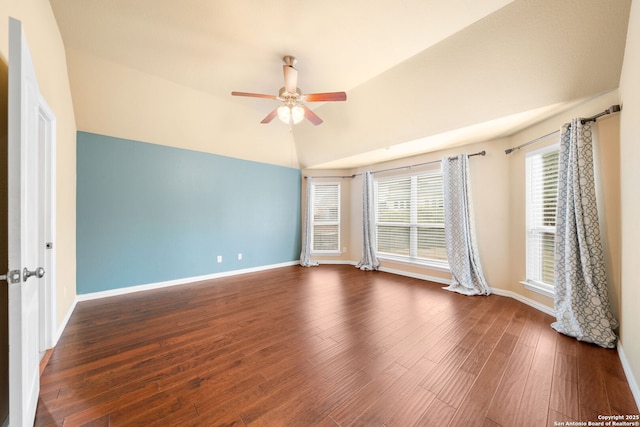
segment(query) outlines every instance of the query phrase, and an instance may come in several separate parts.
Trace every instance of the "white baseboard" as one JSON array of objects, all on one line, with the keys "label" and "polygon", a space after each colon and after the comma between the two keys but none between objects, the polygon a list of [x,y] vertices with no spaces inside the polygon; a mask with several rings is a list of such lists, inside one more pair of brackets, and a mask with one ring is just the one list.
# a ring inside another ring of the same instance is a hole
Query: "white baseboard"
[{"label": "white baseboard", "polygon": [[85,294],[77,295],[77,301],[85,301],[121,295],[148,290],[157,289],[172,286],[187,284],[202,281],[261,271],[290,266],[298,265],[299,261],[294,261],[257,267],[229,271],[199,276],[190,277],[160,282],[139,285]]},{"label": "white baseboard", "polygon": [[545,313],[551,316],[555,317],[555,313],[554,309],[545,305],[514,292],[497,288],[492,288],[492,293],[497,295],[509,297],[517,300],[529,306]]},{"label": "white baseboard", "polygon": [[351,265],[355,266],[357,263],[353,261],[345,260],[316,260],[319,264],[324,265]]},{"label": "white baseboard", "polygon": [[[547,314],[555,317],[555,313],[553,309],[543,304],[537,302],[514,292],[497,288],[491,288],[492,293],[496,295],[512,298]],[[394,274],[425,280],[438,283],[449,286],[453,282],[449,279],[435,277],[421,274],[405,272],[404,271],[386,268],[380,268],[380,271],[388,272]]]},{"label": "white baseboard", "polygon": [[633,372],[632,371],[625,354],[620,340],[618,340],[617,347],[619,357],[626,377],[636,404],[639,409],[640,407],[640,389],[637,382]]},{"label": "white baseboard", "polygon": [[385,267],[380,267],[379,270],[380,271],[402,276],[419,279],[432,282],[438,283],[449,286],[453,282],[449,279],[436,277],[417,273],[409,272],[404,271]]},{"label": "white baseboard", "polygon": [[[393,269],[385,267],[381,267],[377,270],[380,271],[402,276],[414,278],[443,284],[448,286],[452,282],[448,279],[442,278],[421,274],[416,273],[408,272],[401,270]],[[356,266],[357,262],[353,261],[343,260],[318,260],[319,264],[326,265],[349,265]]]},{"label": "white baseboard", "polygon": [[[298,265],[300,261],[294,261],[251,268],[204,275],[146,284],[104,291],[78,295],[74,301],[58,331],[58,338],[59,338],[74,309],[77,302],[86,301],[91,300],[166,287],[179,285],[255,272],[296,265]],[[521,295],[511,291],[496,288],[492,288],[492,293],[512,298],[552,316],[555,316],[553,309]],[[380,267],[379,271],[423,280],[442,284],[448,286],[453,282],[449,279],[384,267]],[[331,265],[356,265],[356,261],[342,260],[318,260],[320,264]]]},{"label": "white baseboard", "polygon": [[52,348],[56,346],[69,321],[74,310],[77,304],[78,300],[77,295],[73,301],[66,314],[62,322],[59,326],[56,333],[52,347]]},{"label": "white baseboard", "polygon": [[[509,297],[517,300],[538,310],[555,317],[555,313],[553,309],[521,295],[511,291],[495,288],[491,288],[493,294]],[[448,286],[452,284],[452,280],[433,276],[384,267],[380,267],[379,271],[428,281],[442,284]],[[320,264],[345,264],[356,265],[357,263],[353,261],[335,261],[320,261]]]}]

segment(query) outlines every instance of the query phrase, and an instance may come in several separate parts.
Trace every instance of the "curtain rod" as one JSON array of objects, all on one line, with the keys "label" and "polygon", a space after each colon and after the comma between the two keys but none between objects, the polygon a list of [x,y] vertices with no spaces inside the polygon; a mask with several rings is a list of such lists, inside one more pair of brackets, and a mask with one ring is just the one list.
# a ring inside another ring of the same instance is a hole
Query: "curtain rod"
[{"label": "curtain rod", "polygon": [[[593,121],[595,122],[599,117],[621,111],[621,105],[613,105],[608,109],[591,117],[580,119],[582,124]],[[505,154],[507,155],[516,150],[518,150],[524,147],[537,142],[546,138],[550,136],[560,132],[560,129],[550,133],[534,139],[530,141],[515,147],[511,148],[505,150]]]},{"label": "curtain rod", "polygon": [[[404,166],[387,169],[375,171],[371,173],[378,173],[391,171],[395,170],[408,169],[419,166],[422,166],[430,164],[440,163],[442,160],[435,160],[433,161]],[[310,178],[354,178],[357,176],[362,175],[362,173],[355,174],[346,176],[304,176],[305,179]],[[484,150],[479,152],[467,155],[468,157],[479,156],[486,156],[486,151]],[[452,160],[457,159],[457,156],[452,156],[447,159]]]}]

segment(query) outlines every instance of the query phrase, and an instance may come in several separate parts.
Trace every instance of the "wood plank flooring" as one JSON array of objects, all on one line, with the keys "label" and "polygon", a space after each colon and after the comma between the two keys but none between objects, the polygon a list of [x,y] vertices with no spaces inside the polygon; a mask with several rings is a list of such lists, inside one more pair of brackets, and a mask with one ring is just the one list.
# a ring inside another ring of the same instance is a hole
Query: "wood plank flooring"
[{"label": "wood plank flooring", "polygon": [[41,390],[35,426],[379,426],[552,426],[571,421],[598,421],[598,416],[639,414],[616,352],[585,344],[557,333],[548,326],[555,319],[512,299],[498,296],[468,297],[445,291],[437,284],[380,272],[364,272],[349,266],[325,266],[306,268],[297,266],[79,303],[41,376]]}]

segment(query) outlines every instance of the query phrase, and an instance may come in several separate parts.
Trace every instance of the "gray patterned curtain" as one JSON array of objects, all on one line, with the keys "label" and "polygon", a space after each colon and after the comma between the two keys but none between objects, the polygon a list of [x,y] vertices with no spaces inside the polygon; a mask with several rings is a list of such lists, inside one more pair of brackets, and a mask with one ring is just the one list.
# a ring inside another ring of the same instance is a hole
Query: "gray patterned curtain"
[{"label": "gray patterned curtain", "polygon": [[478,253],[475,231],[471,195],[469,185],[469,174],[468,157],[465,153],[453,158],[445,157],[442,162],[444,189],[445,236],[448,260],[453,280],[452,284],[444,289],[467,295],[489,295],[491,291],[484,277]]},{"label": "gray patterned curtain", "polygon": [[302,235],[302,248],[300,256],[300,265],[306,267],[317,266],[318,262],[311,260],[311,230],[312,202],[311,198],[312,188],[312,180],[308,176],[306,186],[306,195],[305,214]]},{"label": "gray patterned curtain", "polygon": [[608,348],[615,347],[617,338],[613,331],[619,324],[612,314],[609,302],[603,251],[600,236],[595,190],[591,125],[587,123],[583,125],[579,119],[574,119],[562,128],[559,164],[558,199],[556,221],[554,277],[556,322],[551,325],[557,331],[570,336]]},{"label": "gray patterned curtain", "polygon": [[363,226],[362,257],[360,261],[356,266],[362,270],[377,270],[379,267],[379,261],[376,256],[376,245],[375,214],[373,196],[374,191],[373,186],[373,176],[371,172],[365,172],[363,176]]}]

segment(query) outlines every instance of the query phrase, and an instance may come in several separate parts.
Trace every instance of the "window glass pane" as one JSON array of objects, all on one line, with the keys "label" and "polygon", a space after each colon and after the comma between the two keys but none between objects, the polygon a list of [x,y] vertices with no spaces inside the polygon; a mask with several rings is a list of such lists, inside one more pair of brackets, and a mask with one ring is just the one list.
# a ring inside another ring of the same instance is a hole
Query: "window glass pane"
[{"label": "window glass pane", "polygon": [[546,149],[539,153],[533,153],[527,156],[526,162],[527,174],[527,259],[527,280],[552,285],[554,281],[554,251],[556,210],[557,206],[559,148]]},{"label": "window glass pane", "polygon": [[557,204],[558,180],[558,165],[559,151],[553,151],[542,156],[542,185],[540,190],[542,193],[542,201],[541,212],[543,225],[548,226],[555,226],[555,220]]},{"label": "window glass pane", "polygon": [[543,283],[552,284],[554,283],[554,251],[555,233],[542,233],[540,233],[541,247],[541,280]]},{"label": "window glass pane", "polygon": [[417,262],[429,260],[440,261],[447,261],[444,239],[444,215],[442,177],[440,171],[432,171],[398,178],[383,178],[375,181],[376,218],[378,253],[404,258],[409,262]]},{"label": "window glass pane", "polygon": [[338,221],[339,211],[339,194],[338,190],[339,188],[337,184],[326,185],[316,184],[314,187],[314,192],[313,221]]},{"label": "window glass pane", "polygon": [[378,252],[404,256],[410,256],[410,227],[388,226],[377,226],[377,236]]},{"label": "window glass pane", "polygon": [[411,178],[404,178],[402,179],[385,180],[378,182],[377,197],[377,221],[386,223],[393,222],[408,223],[410,219]]},{"label": "window glass pane", "polygon": [[442,174],[431,174],[429,175],[418,176],[417,181],[417,222],[420,224],[444,224],[443,187]]},{"label": "window glass pane", "polygon": [[530,184],[529,195],[530,227],[543,226],[555,226],[555,220],[557,200],[558,182],[558,151],[551,152],[534,156],[528,160],[528,164],[530,177],[529,184]]},{"label": "window glass pane", "polygon": [[312,243],[311,247],[313,252],[335,252],[339,251],[340,245],[340,184],[334,183],[317,183],[312,185],[312,216],[311,220],[312,236]]},{"label": "window glass pane", "polygon": [[439,260],[447,260],[447,257],[445,241],[444,227],[418,227],[418,237],[417,242],[418,248],[418,257],[423,258]]},{"label": "window glass pane", "polygon": [[315,225],[313,228],[313,250],[320,251],[334,251],[338,250],[338,225]]}]

